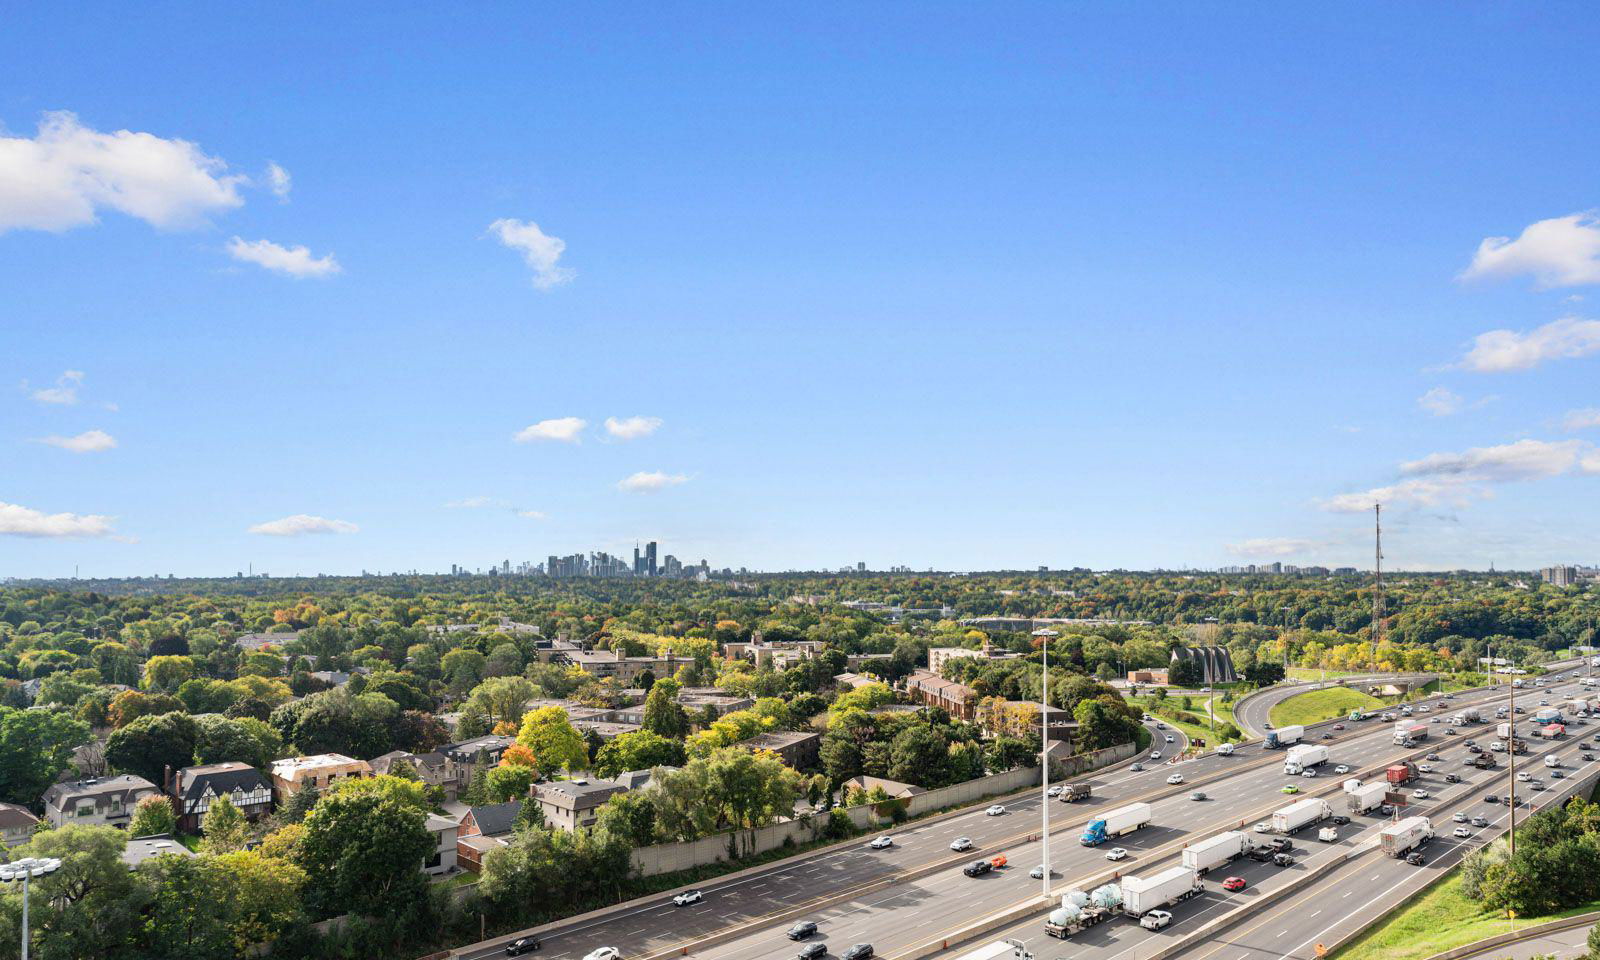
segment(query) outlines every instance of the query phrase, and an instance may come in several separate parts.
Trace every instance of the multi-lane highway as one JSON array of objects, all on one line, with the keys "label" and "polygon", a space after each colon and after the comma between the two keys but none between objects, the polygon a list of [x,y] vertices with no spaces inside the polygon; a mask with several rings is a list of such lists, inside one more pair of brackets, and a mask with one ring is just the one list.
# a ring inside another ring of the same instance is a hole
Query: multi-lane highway
[{"label": "multi-lane highway", "polygon": [[[549,960],[579,957],[598,946],[614,946],[627,958],[687,951],[717,960],[743,960],[782,955],[793,947],[782,934],[797,913],[820,924],[819,938],[833,953],[854,942],[872,942],[881,956],[910,952],[976,919],[1037,896],[1041,885],[1026,874],[1039,860],[1039,797],[1035,794],[1007,803],[1007,813],[989,818],[979,809],[917,823],[897,833],[895,849],[870,851],[863,842],[795,858],[704,886],[704,902],[674,909],[665,897],[633,904],[593,920],[554,925],[542,931]],[[1059,889],[1119,868],[1138,873],[1190,840],[1258,820],[1288,801],[1277,792],[1285,784],[1276,753],[1265,757],[1259,745],[1247,745],[1230,757],[1208,756],[1174,766],[1147,762],[1143,772],[1124,768],[1093,779],[1095,796],[1084,804],[1053,804],[1051,859]],[[1153,802],[1154,825],[1121,842],[1132,856],[1121,864],[1106,863],[1103,848],[1083,848],[1075,842],[1084,820],[1135,798]],[[1339,732],[1326,725],[1310,735],[1332,735],[1333,762],[1350,765],[1354,776],[1373,775],[1386,760],[1407,752],[1391,745],[1389,726],[1371,721]],[[1010,867],[974,880],[963,876],[959,868],[976,857],[1007,855]],[[497,953],[504,938],[464,950],[459,956],[481,958]],[[1293,781],[1304,789],[1330,788],[1342,777]],[[953,853],[948,845],[959,836],[971,837],[976,848],[968,853]],[[1487,699],[1488,695],[1475,692],[1448,704],[1446,709]],[[1210,800],[1189,800],[1192,789],[1205,790]],[[1177,771],[1186,783],[1168,786],[1165,781]]]}]

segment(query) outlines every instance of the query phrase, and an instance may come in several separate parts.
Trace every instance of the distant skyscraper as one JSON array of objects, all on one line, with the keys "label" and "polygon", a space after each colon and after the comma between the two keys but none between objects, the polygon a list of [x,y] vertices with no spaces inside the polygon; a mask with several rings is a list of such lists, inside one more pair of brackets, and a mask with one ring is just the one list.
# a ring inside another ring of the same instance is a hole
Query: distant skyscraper
[{"label": "distant skyscraper", "polygon": [[642,564],[641,553],[637,541],[633,553],[633,572],[635,576],[643,575],[644,571]]},{"label": "distant skyscraper", "polygon": [[646,546],[645,562],[646,564],[646,574],[653,577],[657,575],[658,571],[657,560],[657,542],[651,541]]}]

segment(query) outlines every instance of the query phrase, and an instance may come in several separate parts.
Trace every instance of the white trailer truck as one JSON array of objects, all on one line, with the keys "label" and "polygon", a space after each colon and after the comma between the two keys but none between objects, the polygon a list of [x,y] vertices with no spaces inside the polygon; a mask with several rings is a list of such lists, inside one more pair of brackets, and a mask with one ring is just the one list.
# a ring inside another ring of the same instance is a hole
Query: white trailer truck
[{"label": "white trailer truck", "polygon": [[1320,798],[1305,798],[1272,814],[1271,827],[1274,832],[1287,835],[1326,818],[1332,815],[1332,809],[1326,801]]},{"label": "white trailer truck", "polygon": [[1080,838],[1080,843],[1085,846],[1094,846],[1113,838],[1132,832],[1149,824],[1152,816],[1150,803],[1134,803],[1109,812],[1102,816],[1088,821]]},{"label": "white trailer truck", "polygon": [[1385,855],[1396,858],[1402,857],[1410,851],[1432,839],[1434,834],[1431,822],[1426,816],[1413,816],[1400,821],[1380,831],[1380,847]]},{"label": "white trailer truck", "polygon": [[1160,909],[1202,893],[1205,889],[1198,875],[1191,867],[1175,866],[1161,871],[1147,878],[1131,876],[1125,877],[1120,882],[1123,901],[1122,910],[1130,916],[1140,917],[1153,910]]},{"label": "white trailer truck", "polygon": [[1290,748],[1286,756],[1283,771],[1286,775],[1299,775],[1305,770],[1324,764],[1329,759],[1329,752],[1326,746],[1319,744],[1299,744]]},{"label": "white trailer truck", "polygon": [[1429,732],[1429,725],[1425,722],[1403,720],[1395,724],[1393,734],[1393,744],[1410,746],[1427,737]]},{"label": "white trailer truck", "polygon": [[1202,875],[1249,852],[1253,845],[1251,838],[1245,833],[1238,831],[1229,831],[1189,845],[1182,852],[1182,864]]},{"label": "white trailer truck", "polygon": [[1299,725],[1293,725],[1267,731],[1264,740],[1264,746],[1269,749],[1285,748],[1299,742],[1304,734],[1304,727]]},{"label": "white trailer truck", "polygon": [[1389,786],[1385,781],[1377,781],[1362,785],[1355,790],[1346,792],[1349,813],[1353,815],[1363,814],[1382,805]]}]

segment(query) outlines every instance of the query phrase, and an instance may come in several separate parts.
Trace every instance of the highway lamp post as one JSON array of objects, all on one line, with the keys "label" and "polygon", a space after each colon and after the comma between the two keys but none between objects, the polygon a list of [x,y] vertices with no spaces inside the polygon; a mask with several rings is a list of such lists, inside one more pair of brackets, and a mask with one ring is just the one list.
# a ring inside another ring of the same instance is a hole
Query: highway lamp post
[{"label": "highway lamp post", "polygon": [[1048,695],[1048,648],[1050,641],[1060,635],[1051,629],[1038,629],[1032,634],[1040,639],[1042,658],[1041,729],[1041,759],[1042,781],[1041,803],[1042,819],[1041,851],[1042,867],[1042,897],[1049,898],[1051,874],[1049,850],[1050,831],[1049,816],[1050,705]]},{"label": "highway lamp post", "polygon": [[0,882],[22,882],[21,945],[21,960],[28,960],[30,948],[29,911],[29,885],[32,878],[41,877],[54,872],[61,867],[61,860],[54,858],[35,858],[31,857],[0,865]]}]

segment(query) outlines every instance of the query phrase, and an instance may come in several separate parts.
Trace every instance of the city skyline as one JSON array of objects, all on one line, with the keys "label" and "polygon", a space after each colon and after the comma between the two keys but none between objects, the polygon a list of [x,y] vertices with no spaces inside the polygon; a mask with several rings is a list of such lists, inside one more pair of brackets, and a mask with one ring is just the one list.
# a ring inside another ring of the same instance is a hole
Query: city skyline
[{"label": "city skyline", "polygon": [[[293,24],[262,15],[226,38],[165,7],[131,23],[94,9],[18,11],[0,47],[0,265],[7,347],[0,359],[0,577],[100,572],[445,568],[465,557],[543,557],[581,547],[624,557],[641,533],[690,558],[755,569],[871,567],[1129,569],[1362,563],[1371,503],[1382,500],[1395,569],[1538,568],[1580,557],[1600,536],[1599,188],[1593,170],[1600,106],[1559,92],[1593,88],[1600,27],[1584,5],[1344,18],[1306,9],[1281,22],[1247,12],[1017,6],[1005,18],[938,4],[913,14],[822,5],[797,19],[646,12],[600,4],[560,18],[498,9],[467,25],[437,10],[376,28],[360,10],[326,9]],[[88,37],[95,74],[55,39]],[[705,37],[691,57],[673,37]]]}]

